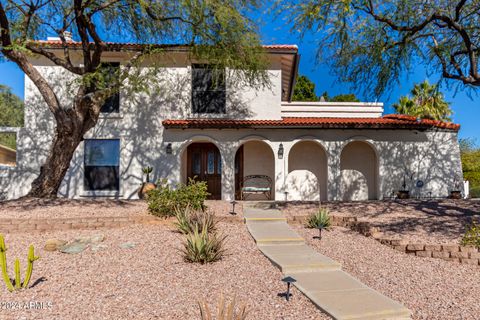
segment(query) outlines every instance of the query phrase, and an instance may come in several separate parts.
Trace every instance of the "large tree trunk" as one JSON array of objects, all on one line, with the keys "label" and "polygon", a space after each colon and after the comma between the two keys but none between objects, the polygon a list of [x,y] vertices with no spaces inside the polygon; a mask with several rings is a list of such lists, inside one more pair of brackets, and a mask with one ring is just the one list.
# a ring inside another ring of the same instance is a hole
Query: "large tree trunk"
[{"label": "large tree trunk", "polygon": [[99,103],[94,103],[86,92],[90,92],[89,88],[85,89],[82,85],[77,92],[77,98],[72,108],[62,112],[62,117],[56,118],[56,131],[45,162],[41,167],[39,176],[31,183],[31,189],[26,197],[45,198],[55,198],[63,180],[70,166],[71,161],[76,150],[79,145],[83,140],[83,135],[95,125],[100,113]]},{"label": "large tree trunk", "polygon": [[76,129],[73,133],[64,126],[58,123],[57,124],[56,132],[46,160],[40,170],[40,174],[32,183],[30,192],[26,195],[29,197],[46,198],[55,198],[66,173],[70,166],[70,163],[77,148],[83,138],[83,133],[79,133]]}]

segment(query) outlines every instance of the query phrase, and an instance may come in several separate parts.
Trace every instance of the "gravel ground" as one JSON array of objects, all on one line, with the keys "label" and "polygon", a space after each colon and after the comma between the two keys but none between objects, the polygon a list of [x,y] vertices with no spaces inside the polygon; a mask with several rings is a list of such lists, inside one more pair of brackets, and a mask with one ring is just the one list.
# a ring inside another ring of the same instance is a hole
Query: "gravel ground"
[{"label": "gravel ground", "polygon": [[353,231],[338,227],[334,227],[331,231],[322,233],[322,242],[312,238],[318,234],[317,230],[306,229],[299,225],[292,225],[308,242],[320,252],[341,263],[344,270],[371,287],[400,302],[413,311],[415,319],[470,319],[474,320],[480,318],[480,288],[478,281],[480,274],[480,269],[476,266],[456,264],[438,259],[417,257],[398,252],[377,242],[373,239],[365,237]]},{"label": "gravel ground", "polygon": [[[237,300],[246,303],[251,311],[249,319],[329,319],[297,290],[293,290],[293,298],[288,303],[276,294],[285,291],[286,287],[281,281],[282,275],[258,250],[243,224],[221,222],[218,231],[228,235],[227,245],[228,255],[220,261],[209,265],[198,265],[184,262],[179,250],[182,246],[183,236],[174,232],[168,224],[150,225],[135,225],[118,229],[87,231],[72,231],[36,234],[7,234],[6,239],[9,268],[13,268],[13,258],[19,256],[24,264],[28,244],[33,243],[42,259],[35,262],[32,283],[37,282],[32,288],[16,293],[9,293],[2,284],[0,288],[0,301],[24,303],[31,301],[54,303],[51,308],[40,310],[0,310],[0,319],[21,319],[21,315],[29,319],[199,319],[197,300],[206,298],[213,309],[221,292],[227,297],[237,296]],[[89,249],[77,255],[43,251],[43,243],[50,238],[71,240],[79,236],[94,235],[102,232],[106,237],[104,243],[109,247],[102,251],[94,252]],[[118,246],[126,242],[136,243],[133,249],[123,249]]]},{"label": "gravel ground", "polygon": [[[480,201],[468,200],[450,200],[428,201],[409,200],[407,201],[380,201],[337,203],[322,203],[322,207],[327,207],[331,214],[355,216],[360,221],[367,221],[377,227],[388,237],[408,239],[412,242],[429,243],[458,243],[465,231],[465,227],[470,224],[472,220],[480,221]],[[318,209],[318,204],[288,204],[282,208],[287,216],[307,215]]]}]

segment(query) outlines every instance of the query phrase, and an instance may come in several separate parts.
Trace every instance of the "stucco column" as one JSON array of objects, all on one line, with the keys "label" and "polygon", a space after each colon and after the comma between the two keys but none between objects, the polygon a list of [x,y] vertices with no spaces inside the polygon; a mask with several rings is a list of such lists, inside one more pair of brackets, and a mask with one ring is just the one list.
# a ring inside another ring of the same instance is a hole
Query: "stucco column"
[{"label": "stucco column", "polygon": [[287,161],[288,161],[287,157],[288,151],[286,147],[285,143],[281,143],[284,149],[282,159],[279,159],[278,153],[280,146],[281,142],[270,142],[270,145],[273,151],[274,155],[275,171],[275,175],[274,179],[275,185],[274,199],[271,200],[281,201],[285,201],[285,184],[287,165]]},{"label": "stucco column", "polygon": [[230,201],[235,199],[235,156],[237,144],[226,143],[219,146],[222,158],[221,186],[221,198],[226,201]]},{"label": "stucco column", "polygon": [[340,187],[341,181],[341,166],[340,161],[342,146],[340,142],[327,142],[326,145],[328,153],[327,184],[327,197],[328,201],[334,201],[341,200],[341,191]]}]

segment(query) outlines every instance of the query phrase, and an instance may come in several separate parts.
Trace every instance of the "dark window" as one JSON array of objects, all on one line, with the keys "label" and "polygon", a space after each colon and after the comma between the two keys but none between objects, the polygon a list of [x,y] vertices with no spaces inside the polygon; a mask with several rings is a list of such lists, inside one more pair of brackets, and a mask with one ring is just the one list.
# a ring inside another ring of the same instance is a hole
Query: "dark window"
[{"label": "dark window", "polygon": [[85,140],[84,159],[84,189],[88,191],[99,191],[103,190],[108,191],[118,191],[120,178],[119,173],[120,143],[119,139],[91,139],[89,140]]},{"label": "dark window", "polygon": [[197,64],[192,66],[192,107],[194,113],[226,113],[226,103],[225,74],[224,70],[215,69],[206,65],[201,65]]},{"label": "dark window", "polygon": [[[100,66],[106,70],[105,84],[107,85],[113,84],[118,81],[119,72],[120,64],[117,62],[113,62],[105,63],[105,62]],[[120,95],[118,91],[111,96],[107,98],[104,104],[101,109],[101,113],[119,113],[120,105]]]}]

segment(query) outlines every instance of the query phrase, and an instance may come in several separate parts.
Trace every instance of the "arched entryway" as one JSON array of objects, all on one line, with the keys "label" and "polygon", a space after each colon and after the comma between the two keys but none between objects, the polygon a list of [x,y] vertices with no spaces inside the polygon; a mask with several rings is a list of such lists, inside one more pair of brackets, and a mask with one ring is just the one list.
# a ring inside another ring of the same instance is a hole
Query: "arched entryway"
[{"label": "arched entryway", "polygon": [[209,199],[221,200],[221,180],[222,164],[221,153],[215,144],[208,142],[194,142],[187,146],[182,155],[182,177],[183,183],[187,183],[190,178],[199,181],[203,181],[207,182],[208,190],[210,194]]},{"label": "arched entryway", "polygon": [[[242,144],[238,149],[235,156],[235,199],[255,200],[274,199],[275,191],[275,174],[274,153],[270,146],[265,142],[258,140],[251,140]],[[252,192],[244,193],[242,198],[242,187],[247,187],[247,183],[244,185],[245,178],[252,176],[265,176],[269,177],[271,181],[270,190],[269,192],[262,191],[268,183],[260,178],[256,180],[250,180],[251,185],[248,184]],[[255,188],[259,188],[257,193],[254,188]]]},{"label": "arched entryway", "polygon": [[341,198],[345,201],[360,201],[377,199],[377,186],[378,180],[377,176],[378,166],[377,157],[374,149],[369,143],[362,141],[354,141],[347,144],[343,149],[341,153]]},{"label": "arched entryway", "polygon": [[288,157],[288,169],[287,184],[295,184],[298,186],[290,186],[295,190],[296,198],[291,198],[294,195],[286,196],[293,200],[318,200],[327,201],[327,174],[328,170],[327,155],[323,147],[318,143],[314,141],[299,141],[290,149]]}]

